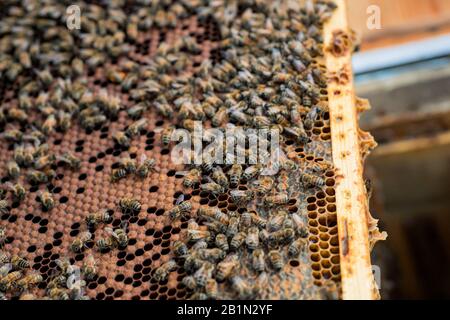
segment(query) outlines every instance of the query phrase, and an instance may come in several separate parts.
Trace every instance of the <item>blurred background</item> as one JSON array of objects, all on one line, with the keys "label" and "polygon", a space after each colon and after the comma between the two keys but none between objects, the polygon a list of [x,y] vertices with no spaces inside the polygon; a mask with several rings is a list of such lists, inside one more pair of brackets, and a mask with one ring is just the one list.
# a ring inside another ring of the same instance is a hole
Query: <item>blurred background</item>
[{"label": "blurred background", "polygon": [[[370,100],[373,109],[362,115],[361,127],[373,134],[379,145],[366,162],[366,178],[370,179],[374,188],[371,203],[371,213],[380,220],[380,229],[390,233],[386,242],[377,244],[373,253],[373,263],[381,266],[382,278],[381,290],[383,299],[437,299],[450,298],[450,78],[450,0],[349,0],[349,22],[361,39],[361,50],[354,58],[355,80],[357,95]],[[367,22],[379,8],[381,29],[368,28]]]}]

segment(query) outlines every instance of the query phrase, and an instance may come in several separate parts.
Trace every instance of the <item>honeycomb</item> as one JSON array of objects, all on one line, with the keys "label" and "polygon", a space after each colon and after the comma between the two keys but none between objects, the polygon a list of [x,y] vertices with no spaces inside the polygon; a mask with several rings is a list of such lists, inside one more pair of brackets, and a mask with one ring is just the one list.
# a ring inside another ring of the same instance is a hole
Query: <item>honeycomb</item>
[{"label": "honeycomb", "polygon": [[[127,111],[134,103],[120,85],[109,81],[107,72],[120,64],[124,58],[110,59],[93,70],[85,70],[84,75],[88,80],[88,86],[95,94],[104,89],[110,94],[120,97],[123,109],[105,124],[86,130],[75,120],[65,133],[58,129],[48,137],[49,152],[55,154],[72,153],[81,160],[80,170],[73,170],[58,161],[50,167],[57,172],[55,178],[46,184],[32,185],[21,175],[18,180],[28,192],[22,203],[12,203],[8,211],[1,215],[0,224],[6,231],[3,251],[26,258],[34,271],[42,275],[43,281],[29,292],[38,298],[44,298],[49,283],[60,270],[57,259],[68,258],[71,264],[81,267],[88,256],[92,254],[97,262],[97,273],[93,279],[86,281],[85,291],[88,298],[100,300],[121,299],[141,300],[152,299],[168,300],[198,298],[200,293],[187,288],[181,281],[188,275],[182,260],[173,253],[173,243],[178,240],[185,242],[189,218],[196,218],[202,229],[207,229],[196,213],[200,207],[219,208],[224,214],[260,211],[255,200],[244,207],[233,202],[230,196],[232,189],[218,195],[202,191],[197,184],[190,188],[183,187],[183,176],[178,173],[187,169],[184,165],[174,165],[170,157],[173,145],[165,146],[161,143],[161,130],[179,124],[175,118],[167,119],[151,108],[142,115],[149,121],[139,136],[131,140],[131,145],[126,148],[114,142],[113,135],[117,130],[126,130],[133,121],[127,115]],[[299,165],[301,170],[276,178],[278,183],[285,179],[288,186],[289,200],[286,209],[291,213],[298,213],[308,226],[307,249],[296,258],[287,258],[281,272],[269,272],[266,288],[260,290],[254,299],[312,299],[335,298],[339,296],[340,275],[335,192],[336,173],[332,166],[322,174],[326,186],[320,188],[305,188],[298,183],[301,172],[313,172],[314,165],[332,162],[329,115],[327,111],[306,130],[311,142],[302,146],[292,139],[283,139],[282,146],[289,158]],[[196,71],[205,59],[211,59],[215,65],[222,62],[220,25],[213,17],[201,18],[192,14],[176,20],[175,26],[153,26],[147,30],[140,30],[136,41],[129,41],[128,58],[145,65],[154,56],[161,43],[173,44],[176,40],[187,36],[195,38],[202,50],[188,60],[183,75],[189,75]],[[120,167],[120,158],[127,157],[138,160],[144,155],[149,159],[155,159],[157,170],[144,179],[130,176],[115,183],[111,182],[111,171]],[[106,209],[112,216],[112,221],[91,231],[92,239],[81,253],[75,254],[70,248],[73,241],[86,229],[86,215]],[[99,252],[94,246],[95,241],[108,236],[107,227],[119,228],[125,224],[129,241],[126,247]],[[0,100],[3,111],[19,105],[18,92],[20,84],[20,77],[15,81],[3,81],[0,85]],[[13,156],[14,144],[1,139],[0,176],[3,184],[13,181],[7,174],[6,165]],[[192,203],[191,215],[173,222],[167,215],[181,195]],[[136,198],[142,205],[138,214],[123,213],[116,205],[121,198]],[[154,276],[157,269],[173,258],[178,264],[165,280],[157,281]],[[47,189],[55,199],[55,206],[51,211],[43,210],[37,194]],[[226,283],[219,283],[220,298],[237,298]],[[322,54],[317,54],[311,65],[326,73]],[[13,9],[13,0],[0,4],[2,18]],[[124,11],[130,13],[139,10],[139,2],[127,1]],[[328,100],[326,86],[320,90],[320,103],[326,104]],[[236,190],[250,190],[251,183],[242,179]],[[101,8],[107,6],[101,1],[85,1]],[[7,293],[6,298],[17,299],[16,295]],[[12,127],[8,124],[1,127],[3,132]],[[243,268],[242,275],[247,276],[250,271]],[[245,252],[240,258],[245,261]]]}]

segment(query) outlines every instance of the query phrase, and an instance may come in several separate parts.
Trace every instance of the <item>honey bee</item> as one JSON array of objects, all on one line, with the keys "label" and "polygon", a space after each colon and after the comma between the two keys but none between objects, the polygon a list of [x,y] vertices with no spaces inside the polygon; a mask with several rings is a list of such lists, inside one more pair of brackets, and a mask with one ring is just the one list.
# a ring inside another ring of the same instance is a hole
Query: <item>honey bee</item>
[{"label": "honey bee", "polygon": [[299,236],[304,238],[307,236],[308,232],[308,228],[304,221],[301,218],[297,213],[294,213],[290,215],[294,224],[294,228]]},{"label": "honey bee", "polygon": [[7,184],[12,194],[13,202],[18,203],[19,203],[24,199],[27,192],[26,192],[24,187],[19,183],[13,184],[9,182]]},{"label": "honey bee", "polygon": [[280,205],[284,205],[288,203],[289,199],[288,195],[285,193],[276,193],[278,194],[271,195],[264,197],[264,205],[268,207],[278,206]]},{"label": "honey bee", "polygon": [[218,286],[217,281],[211,278],[209,279],[208,279],[205,285],[205,292],[207,296],[211,299],[217,299],[218,297]]},{"label": "honey bee", "polygon": [[119,180],[124,178],[129,174],[127,170],[124,168],[116,168],[118,169],[113,169],[111,173],[111,182],[115,182],[119,181]]},{"label": "honey bee", "polygon": [[27,174],[27,180],[32,184],[47,183],[49,180],[49,178],[45,172],[34,170],[29,170]]},{"label": "honey bee", "polygon": [[318,187],[320,188],[324,186],[325,185],[325,181],[322,177],[306,173],[302,173],[301,177],[300,179],[303,184],[303,185],[308,186]]},{"label": "honey bee", "polygon": [[118,84],[122,83],[125,77],[125,73],[114,69],[110,69],[106,71],[106,76],[109,81],[113,83]]},{"label": "honey bee", "polygon": [[17,288],[21,291],[28,289],[37,285],[41,282],[43,281],[43,276],[37,273],[31,273],[18,280],[16,284],[17,284]]},{"label": "honey bee", "polygon": [[129,198],[123,198],[119,200],[118,205],[120,209],[124,212],[131,211],[132,213],[136,213],[140,212],[141,208],[141,204],[138,200]]},{"label": "honey bee", "polygon": [[209,242],[211,238],[211,234],[209,231],[201,230],[188,230],[187,233],[187,237],[189,242],[195,242],[200,240],[204,240],[208,242]]},{"label": "honey bee", "polygon": [[38,298],[33,294],[29,293],[25,293],[20,295],[19,300],[27,301],[38,300]]},{"label": "honey bee", "polygon": [[175,127],[171,126],[169,126],[162,131],[161,136],[161,142],[163,146],[169,146],[170,143],[172,138],[172,135],[175,129]]},{"label": "honey bee", "polygon": [[153,276],[156,281],[161,281],[165,280],[170,272],[174,271],[177,267],[177,265],[175,261],[174,260],[170,260],[168,261],[157,268]]},{"label": "honey bee", "polygon": [[203,239],[196,242],[192,245],[192,250],[195,250],[204,249],[208,247],[208,243],[204,240]]},{"label": "honey bee", "polygon": [[3,291],[8,291],[16,287],[17,281],[21,278],[23,274],[22,271],[15,271],[8,273],[8,274],[0,279],[0,290]]},{"label": "honey bee", "polygon": [[230,281],[233,289],[237,294],[240,300],[241,299],[250,299],[254,294],[254,290],[253,286],[241,277],[236,275],[231,277]]},{"label": "honey bee", "polygon": [[287,229],[282,229],[269,234],[268,241],[270,245],[274,246],[280,244],[287,244],[291,243],[294,239],[295,238],[295,234],[294,230],[290,228],[285,228]]},{"label": "honey bee", "polygon": [[38,158],[34,161],[34,168],[38,170],[40,170],[46,167],[51,165],[55,162],[56,158],[56,156],[54,155],[45,155]]},{"label": "honey bee", "polygon": [[[10,209],[9,210],[9,205],[7,200],[0,200],[0,213],[3,214],[8,214]],[[1,240],[1,236],[0,238]]]},{"label": "honey bee", "polygon": [[[9,254],[5,252],[1,251],[0,252],[0,265],[3,265],[9,263],[11,258]],[[1,247],[1,242],[6,236],[5,230],[4,229],[0,227],[0,245]]]},{"label": "honey bee", "polygon": [[224,252],[226,252],[230,249],[229,248],[228,240],[225,234],[217,234],[215,240],[215,242],[216,246]]},{"label": "honey bee", "polygon": [[258,180],[257,185],[258,185],[257,190],[258,195],[262,196],[268,194],[272,189],[274,185],[274,179],[268,176],[264,176]]},{"label": "honey bee", "polygon": [[198,287],[204,287],[206,284],[208,280],[212,278],[212,274],[214,270],[214,266],[212,263],[206,262],[194,273],[194,278],[196,281]]},{"label": "honey bee", "polygon": [[25,259],[16,255],[13,255],[11,259],[11,263],[14,269],[19,270],[27,269],[30,268],[30,263]]},{"label": "honey bee", "polygon": [[287,212],[282,210],[281,210],[277,212],[272,216],[270,218],[267,225],[269,231],[271,232],[279,230],[282,226],[285,219],[287,215]]},{"label": "honey bee", "polygon": [[141,102],[136,105],[132,107],[127,110],[127,113],[130,118],[135,120],[141,118],[145,111],[146,112],[148,110],[148,106],[146,103],[142,102]]},{"label": "honey bee", "polygon": [[270,252],[269,250],[268,257],[270,262],[272,266],[275,270],[280,270],[283,268],[284,264],[282,256],[280,252],[276,250],[271,250]]},{"label": "honey bee", "polygon": [[[20,94],[19,97],[19,108],[22,109],[26,111],[32,108],[33,104],[29,95],[26,93],[24,94]],[[10,109],[9,114],[11,111]],[[11,116],[11,114],[8,115]],[[18,120],[17,118],[16,120]],[[19,121],[21,121],[20,119]]]},{"label": "honey bee", "polygon": [[141,157],[141,166],[140,164],[136,171],[136,175],[141,178],[146,178],[150,172],[157,172],[155,159],[147,159],[145,154],[144,153]]},{"label": "honey bee", "polygon": [[245,240],[247,247],[251,250],[255,250],[259,245],[259,231],[257,227],[250,227],[248,230],[247,236]]},{"label": "honey bee", "polygon": [[225,189],[228,189],[229,182],[227,177],[224,173],[221,167],[217,166],[218,167],[214,167],[212,171],[212,177],[215,182],[216,182]]},{"label": "honey bee", "polygon": [[[188,220],[187,227],[188,230],[197,230],[199,229],[199,225],[198,224],[194,218],[192,218]],[[183,198],[184,200],[184,197]]]},{"label": "honey bee", "polygon": [[126,133],[129,137],[133,137],[138,135],[144,130],[147,125],[147,121],[148,122],[146,118],[142,118],[133,123],[127,128]]},{"label": "honey bee", "polygon": [[113,134],[113,138],[116,143],[123,147],[124,147],[128,148],[130,145],[130,139],[125,133],[121,131],[118,131]]},{"label": "honey bee", "polygon": [[172,116],[174,112],[172,107],[166,102],[165,103],[159,102],[155,101],[157,102],[153,102],[153,105],[160,114],[166,117],[170,117]]},{"label": "honey bee", "polygon": [[10,263],[7,263],[3,265],[0,268],[0,279],[8,274],[12,269],[12,267]]},{"label": "honey bee", "polygon": [[204,248],[202,249],[198,249],[195,253],[195,255],[199,257],[198,258],[202,260],[209,261],[212,263],[214,263],[224,258],[226,254],[222,249],[218,248]]},{"label": "honey bee", "polygon": [[31,58],[28,52],[26,51],[21,51],[19,54],[19,60],[21,65],[26,69],[30,69],[32,65]]},{"label": "honey bee", "polygon": [[71,126],[71,120],[72,122],[71,115],[67,112],[65,112],[60,110],[57,115],[58,128],[62,131],[65,132],[69,131],[68,130]]},{"label": "honey bee", "polygon": [[101,211],[94,213],[88,215],[85,220],[87,225],[90,227],[95,227],[101,223],[105,223],[106,224],[112,221],[112,217],[109,210],[106,209]]},{"label": "honey bee", "polygon": [[55,300],[69,300],[70,298],[67,292],[63,289],[55,287],[55,288],[50,289],[48,292],[50,299]]},{"label": "honey bee", "polygon": [[187,188],[193,187],[195,184],[199,184],[201,180],[201,171],[198,169],[193,168],[186,174],[183,181],[183,185]]},{"label": "honey bee", "polygon": [[176,240],[173,245],[173,251],[175,254],[175,255],[179,257],[184,256],[188,254],[188,249],[186,245],[182,242],[178,240]]},{"label": "honey bee", "polygon": [[71,246],[71,250],[76,253],[78,253],[82,251],[85,246],[86,248],[87,243],[92,240],[92,234],[88,231],[84,231],[86,232],[81,233],[79,237],[78,237],[72,242]]},{"label": "honey bee", "polygon": [[216,220],[222,224],[227,225],[228,225],[229,221],[229,217],[219,209],[217,208],[206,208],[202,207],[198,209],[197,215],[201,217],[212,219]]},{"label": "honey bee", "polygon": [[57,286],[66,284],[67,278],[74,274],[77,270],[77,266],[71,264],[69,260],[70,259],[64,258],[63,259],[59,259],[55,260],[55,262],[58,267],[61,271],[60,275],[54,278],[54,281],[52,280]]},{"label": "honey bee", "polygon": [[82,295],[84,294],[84,287],[86,286],[86,282],[87,281],[79,279],[69,284],[71,285],[69,287],[68,285],[69,291],[69,299],[74,300],[89,300],[90,298],[86,296]]},{"label": "honey bee", "polygon": [[233,237],[237,234],[239,230],[239,226],[240,220],[238,217],[230,217],[227,230],[226,229],[226,233],[227,237]]},{"label": "honey bee", "polygon": [[24,110],[17,108],[14,107],[8,110],[8,118],[12,121],[16,121],[22,123],[26,122],[28,118],[28,117],[27,113]]},{"label": "honey bee", "polygon": [[23,135],[23,134],[20,130],[16,129],[11,129],[2,133],[2,137],[8,141],[10,142],[17,143],[21,141],[22,141]]},{"label": "honey bee", "polygon": [[241,247],[246,240],[247,236],[247,234],[241,231],[240,231],[233,236],[230,242],[230,249],[235,250],[236,250]]},{"label": "honey bee", "polygon": [[114,230],[111,228],[105,228],[105,231],[108,232],[117,243],[118,247],[122,248],[127,246],[128,244],[127,227],[125,223],[122,227]]},{"label": "honey bee", "polygon": [[52,114],[48,116],[42,125],[41,129],[42,131],[45,135],[49,135],[54,131],[57,124],[56,118],[54,114]]},{"label": "honey bee", "polygon": [[[133,73],[128,73],[122,82],[122,89],[126,92],[130,91],[131,89],[137,85],[139,78],[137,74]],[[138,112],[131,116],[129,112],[129,114],[131,117],[132,118],[139,118],[145,110],[139,110],[139,111],[136,109],[134,110]],[[144,107],[141,104],[139,108]]]},{"label": "honey bee", "polygon": [[240,215],[240,227],[242,230],[246,230],[251,226],[252,222],[252,215],[250,212],[246,211]]},{"label": "honey bee", "polygon": [[197,284],[194,277],[192,276],[185,276],[182,280],[182,284],[187,287],[187,288],[192,290],[196,288],[197,286]]},{"label": "honey bee", "polygon": [[8,176],[14,179],[18,178],[20,174],[20,168],[16,161],[12,160],[7,162],[7,168]]},{"label": "honey bee", "polygon": [[38,198],[44,210],[51,210],[55,206],[55,202],[53,197],[50,192],[46,191],[40,191],[38,195]]},{"label": "honey bee", "polygon": [[71,63],[72,69],[75,75],[80,76],[83,74],[84,68],[84,64],[82,60],[78,58],[74,58]]},{"label": "honey bee", "polygon": [[319,115],[320,112],[318,107],[312,107],[307,114],[305,118],[304,125],[305,128],[309,130],[313,128],[316,120]]},{"label": "honey bee", "polygon": [[324,172],[333,166],[330,162],[324,160],[324,161],[319,162],[313,161],[309,161],[305,159],[301,159],[304,167],[310,167],[315,173],[319,173],[319,174]]},{"label": "honey bee", "polygon": [[[27,167],[33,164],[34,160],[34,158],[35,148],[30,144],[26,144],[23,151],[23,157],[22,161],[23,165]],[[52,158],[54,157],[50,157],[50,161]]]},{"label": "honey bee", "polygon": [[83,262],[83,264],[81,270],[87,280],[92,280],[97,274],[97,263],[93,255],[91,254],[89,254]]},{"label": "honey bee", "polygon": [[58,161],[59,161],[68,166],[68,167],[73,169],[76,170],[80,169],[81,165],[81,160],[73,155],[72,153],[68,152],[67,152],[62,155],[58,157],[57,156]]},{"label": "honey bee", "polygon": [[181,195],[177,200],[175,206],[170,210],[168,212],[170,219],[175,220],[181,218],[181,216],[184,216],[190,212],[192,208],[192,203],[188,201],[183,201],[185,196]]},{"label": "honey bee", "polygon": [[290,256],[294,257],[298,257],[299,254],[306,248],[307,244],[308,243],[306,239],[302,238],[300,238],[291,243],[291,244],[288,249],[288,252]]},{"label": "honey bee", "polygon": [[254,192],[250,190],[232,190],[230,193],[231,198],[233,202],[237,205],[243,205],[253,200],[254,196]]},{"label": "honey bee", "polygon": [[225,191],[224,187],[223,187],[217,183],[213,182],[208,182],[210,183],[201,184],[200,187],[201,190],[205,191],[217,196],[218,195],[224,192],[226,192]]},{"label": "honey bee", "polygon": [[223,107],[219,108],[214,116],[211,121],[212,125],[215,127],[220,127],[227,122],[228,122],[228,112],[226,108],[227,107]]},{"label": "honey bee", "polygon": [[204,262],[198,258],[193,255],[188,255],[185,260],[184,264],[184,268],[188,273],[192,273],[199,269],[203,264]]},{"label": "honey bee", "polygon": [[117,244],[117,241],[111,236],[110,236],[106,238],[102,238],[98,240],[97,239],[96,245],[98,250],[101,251],[105,251],[107,250],[116,248]]},{"label": "honey bee", "polygon": [[263,272],[265,269],[265,255],[263,249],[259,248],[252,252],[252,265],[253,269],[257,272]]},{"label": "honey bee", "polygon": [[309,141],[309,137],[303,127],[285,127],[284,129],[284,133],[296,139],[299,143],[304,144],[305,144]]},{"label": "honey bee", "polygon": [[[103,125],[107,120],[106,116],[102,114],[98,114],[98,115],[89,116],[85,118],[81,118],[81,119],[80,123],[83,128],[87,130],[91,130],[95,128],[97,126]],[[126,146],[124,140],[127,140],[123,137],[119,135],[119,133],[112,137],[122,146]],[[120,139],[121,145],[115,138]]]}]

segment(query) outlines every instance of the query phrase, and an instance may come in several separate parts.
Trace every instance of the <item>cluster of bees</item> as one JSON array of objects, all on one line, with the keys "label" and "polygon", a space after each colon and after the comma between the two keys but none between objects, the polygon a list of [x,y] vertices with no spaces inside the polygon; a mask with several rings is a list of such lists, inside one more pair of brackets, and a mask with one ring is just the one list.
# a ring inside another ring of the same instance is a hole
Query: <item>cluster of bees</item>
[{"label": "cluster of bees", "polygon": [[[98,212],[89,214],[86,216],[85,221],[86,230],[82,232],[78,237],[74,239],[71,245],[71,250],[75,253],[81,253],[85,248],[89,248],[95,231],[100,225],[112,222],[113,218],[111,210],[105,209]],[[117,248],[125,248],[128,244],[127,227],[126,223],[122,223],[120,228],[114,229],[110,227],[105,227],[104,230],[109,236],[106,238],[101,238],[97,240],[95,244],[98,251],[103,252]],[[138,200],[129,198],[123,198],[118,201],[118,206],[122,213],[127,214],[135,215],[139,213],[141,209],[141,204]]]},{"label": "cluster of bees", "polygon": [[141,158],[139,164],[136,160],[129,157],[122,158],[119,163],[119,167],[112,170],[111,177],[111,181],[115,182],[126,177],[130,175],[134,175],[139,178],[144,179],[148,177],[149,173],[159,171],[156,167],[156,161],[153,159],[148,159],[144,153]]},{"label": "cluster of bees", "polygon": [[[315,61],[323,55],[322,27],[335,8],[335,3],[323,0],[307,0],[301,4],[296,0],[263,1],[257,0],[228,1],[184,0],[177,1],[113,0],[102,6],[82,3],[81,30],[69,30],[66,26],[65,6],[56,0],[45,3],[10,1],[0,22],[0,82],[5,83],[2,90],[14,88],[17,99],[0,105],[0,124],[3,129],[2,138],[13,146],[13,159],[6,164],[10,180],[17,180],[25,169],[29,184],[48,184],[56,175],[52,165],[60,162],[75,170],[80,169],[81,161],[72,154],[52,155],[46,142],[54,132],[67,132],[75,121],[88,131],[104,126],[124,112],[134,121],[123,130],[114,132],[112,138],[116,144],[126,149],[150,125],[144,115],[151,110],[178,123],[161,132],[161,144],[166,147],[170,146],[174,128],[183,128],[193,132],[196,120],[223,129],[231,124],[240,128],[275,129],[282,134],[282,142],[291,141],[294,146],[308,146],[314,139],[312,129],[316,121],[326,121],[328,110],[326,99],[327,78],[324,71]],[[195,292],[193,298],[221,298],[219,285],[224,282],[240,298],[253,298],[271,275],[282,271],[288,258],[299,256],[306,246],[307,231],[302,213],[286,211],[291,195],[289,180],[291,173],[301,171],[297,181],[304,189],[325,187],[324,172],[333,164],[310,162],[299,163],[282,158],[278,174],[271,176],[262,175],[263,165],[229,164],[225,166],[207,162],[199,166],[191,166],[184,180],[185,188],[196,187],[217,197],[226,193],[240,210],[228,213],[216,208],[201,208],[196,212],[197,220],[193,220],[192,203],[181,198],[168,213],[170,220],[189,219],[186,239],[172,244],[177,260],[170,260],[155,271],[153,278],[161,282],[183,261],[188,274],[182,282]],[[178,22],[194,15],[201,21],[212,20],[217,23],[220,35],[219,47],[221,59],[216,62],[206,58],[193,72],[187,71],[192,64],[192,57],[202,52],[202,47],[193,36],[183,36],[171,42],[160,42],[155,54],[144,61],[130,58],[131,49],[139,40],[139,34],[151,28],[174,28]],[[143,157],[138,161],[125,157],[111,175],[112,183],[133,174],[143,179],[157,170],[155,160]],[[71,251],[80,252],[92,241],[92,232],[98,225],[109,223],[111,218],[107,210],[86,217],[86,229],[72,242]],[[117,96],[104,89],[92,90],[87,79],[106,63],[113,63],[105,72],[105,80],[129,96],[127,105]],[[125,225],[117,229],[105,228],[110,236],[96,241],[99,251],[126,246],[128,241]],[[10,212],[10,201],[21,201],[25,196],[25,188],[19,184],[8,183],[0,192],[0,213]],[[135,199],[121,199],[118,205],[122,211],[138,213],[142,205]],[[43,209],[50,210],[56,205],[50,191],[40,191],[39,198]],[[61,298],[74,296],[57,286],[53,296]],[[251,186],[245,190],[238,189],[240,182]],[[60,267],[62,276],[71,274]],[[251,270],[245,276],[241,269]]]},{"label": "cluster of bees", "polygon": [[[313,61],[323,53],[322,24],[331,15],[334,5],[325,1],[306,1],[305,7],[283,11],[267,2],[243,1],[239,7],[241,14],[233,10],[233,3],[220,3],[224,8],[210,6],[200,11],[212,14],[220,27],[222,39],[220,45],[223,60],[214,65],[206,59],[190,78],[177,77],[167,86],[162,76],[157,90],[153,90],[153,83],[145,99],[150,96],[157,101],[156,109],[165,116],[178,118],[180,127],[194,131],[194,121],[208,122],[214,127],[229,128],[230,124],[243,128],[276,129],[282,134],[282,142],[289,140],[296,146],[306,147],[313,139],[311,131],[317,120],[325,121],[328,110],[324,92],[327,86],[325,74]],[[171,220],[189,219],[185,241],[177,241],[172,245],[176,258],[161,265],[154,273],[154,280],[163,281],[180,263],[188,274],[182,281],[185,286],[193,291],[192,299],[214,299],[227,297],[223,293],[235,292],[231,297],[242,299],[256,298],[273,276],[283,272],[287,259],[296,259],[307,250],[308,240],[307,218],[300,212],[289,212],[287,208],[291,193],[289,177],[295,177],[302,189],[323,188],[325,184],[325,172],[333,166],[328,161],[316,162],[304,160],[300,163],[282,157],[277,163],[279,171],[275,176],[262,175],[264,164],[244,165],[234,163],[223,165],[206,162],[199,166],[191,166],[183,181],[186,188],[197,188],[216,197],[227,194],[238,209],[230,212],[216,207],[200,207],[194,216],[191,202],[180,197],[175,206],[167,213]],[[169,67],[169,57],[195,53],[199,50],[190,37],[181,39],[172,47],[161,45],[152,63],[159,72],[180,72]],[[193,87],[202,94],[193,97]],[[239,184],[247,184],[245,191],[238,188]],[[168,144],[166,137],[161,143]],[[246,159],[251,160],[247,151]],[[210,12],[213,7],[217,13]]]},{"label": "cluster of bees", "polygon": [[[36,271],[31,270],[30,264],[26,259],[16,255],[11,256],[4,251],[0,251],[0,300],[7,300],[7,295],[17,297],[22,300],[33,300],[37,299],[33,291],[38,285],[44,281],[43,276]],[[70,264],[69,260],[63,259],[56,260],[59,271],[53,275],[46,288],[46,296],[41,299],[56,300],[65,300],[74,299],[72,300],[90,299],[83,294],[86,281],[81,279],[81,275],[88,279],[92,279],[96,272],[95,259],[90,255],[84,262],[80,272],[76,277],[76,272],[79,268]]]}]

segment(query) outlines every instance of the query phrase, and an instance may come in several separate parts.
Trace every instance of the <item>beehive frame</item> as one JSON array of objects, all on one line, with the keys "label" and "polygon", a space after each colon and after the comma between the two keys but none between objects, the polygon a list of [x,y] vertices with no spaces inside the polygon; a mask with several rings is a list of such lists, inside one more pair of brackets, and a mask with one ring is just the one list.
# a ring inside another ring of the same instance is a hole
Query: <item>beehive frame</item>
[{"label": "beehive frame", "polygon": [[[340,261],[342,280],[342,296],[343,300],[362,299],[377,299],[377,294],[371,268],[370,257],[368,223],[368,205],[366,192],[362,176],[363,168],[363,161],[361,151],[360,129],[358,123],[358,112],[353,84],[353,77],[351,63],[352,50],[347,48],[339,52],[334,51],[330,48],[325,51],[326,65],[329,73],[346,74],[344,78],[340,77],[341,81],[330,81],[328,86],[331,127],[333,162],[341,176],[336,188],[336,199],[338,226],[340,246]],[[349,30],[347,16],[347,4],[345,0],[334,0],[338,6],[333,16],[324,28],[324,43],[333,46],[339,35],[349,35]]]}]

